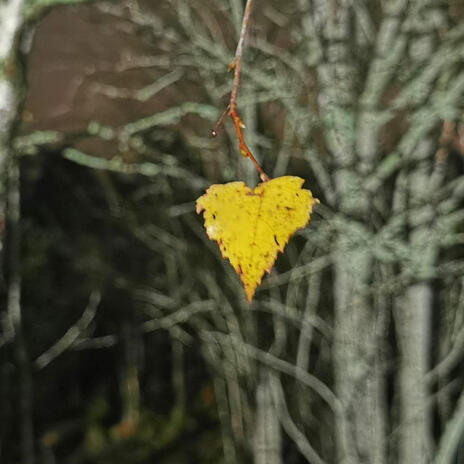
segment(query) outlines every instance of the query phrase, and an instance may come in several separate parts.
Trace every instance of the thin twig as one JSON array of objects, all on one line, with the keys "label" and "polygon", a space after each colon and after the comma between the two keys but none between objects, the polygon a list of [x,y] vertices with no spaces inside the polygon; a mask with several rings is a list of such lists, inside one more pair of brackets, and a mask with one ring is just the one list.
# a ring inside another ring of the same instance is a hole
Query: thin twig
[{"label": "thin twig", "polygon": [[462,357],[464,353],[464,326],[459,331],[452,346],[450,350],[442,360],[427,373],[424,377],[424,382],[429,385],[431,385],[439,379],[445,376],[458,364]]},{"label": "thin twig", "polygon": [[77,323],[70,327],[60,339],[46,351],[39,356],[34,362],[36,368],[41,369],[45,367],[62,353],[71,347],[88,328],[91,323],[94,319],[98,307],[101,300],[101,294],[97,291],[93,291],[90,296],[88,304],[81,317],[77,322]]},{"label": "thin twig", "polygon": [[[322,398],[333,412],[337,418],[341,419],[343,413],[340,401],[327,385],[316,377],[309,373],[300,369],[296,366],[254,346],[237,340],[232,335],[221,334],[221,343],[232,343],[235,349],[241,351],[249,357],[279,372],[282,372],[295,378],[304,385],[310,388]],[[214,334],[217,336],[220,334]]]},{"label": "thin twig", "polygon": [[325,464],[325,462],[314,449],[303,432],[301,432],[293,420],[289,412],[283,389],[282,384],[278,376],[274,374],[271,378],[271,385],[274,401],[278,411],[279,419],[288,436],[291,438],[298,448],[301,453],[306,459],[308,463],[317,464]]},{"label": "thin twig", "polygon": [[229,106],[230,112],[234,111],[235,109],[238,92],[240,76],[241,59],[243,51],[244,43],[248,28],[249,21],[251,9],[254,0],[248,0],[245,8],[240,35],[236,50],[234,61],[231,66],[234,70],[234,77],[230,99]]},{"label": "thin twig", "polygon": [[[239,143],[239,150],[241,155],[249,158],[258,172],[261,180],[265,182],[270,179],[264,172],[246,144],[241,129],[245,127],[236,111],[236,104],[239,86],[240,77],[241,59],[243,51],[245,39],[247,33],[251,9],[254,0],[247,0],[239,39],[234,59],[232,63],[230,64],[229,69],[234,69],[234,76],[229,104],[226,110],[231,117],[233,122]],[[222,124],[225,114],[224,112],[211,132],[212,136],[216,136],[218,127]]]},{"label": "thin twig", "polygon": [[434,464],[452,464],[453,461],[458,462],[458,458],[456,456],[457,449],[462,438],[464,430],[464,390],[460,395],[456,405],[454,413],[447,423],[444,433],[442,434],[434,461]]}]

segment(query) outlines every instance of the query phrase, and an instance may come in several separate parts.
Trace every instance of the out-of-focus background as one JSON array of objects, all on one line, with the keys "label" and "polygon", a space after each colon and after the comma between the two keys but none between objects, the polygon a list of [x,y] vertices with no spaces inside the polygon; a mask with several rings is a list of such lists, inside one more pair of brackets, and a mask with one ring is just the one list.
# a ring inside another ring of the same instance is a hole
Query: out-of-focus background
[{"label": "out-of-focus background", "polygon": [[247,464],[464,464],[464,435],[464,6],[460,0],[287,1],[255,0],[243,58],[238,107],[250,148],[269,176],[299,175],[320,201],[307,228],[295,234],[248,306],[237,276],[206,235],[193,204],[210,184],[241,180],[253,187],[259,180],[250,162],[239,155],[232,123],[227,120],[216,139],[209,132],[227,104],[233,76],[226,71],[235,54],[245,2],[237,0],[117,0],[102,2],[67,0],[2,0],[0,7],[0,193],[1,244],[0,365],[0,463],[5,464]]}]

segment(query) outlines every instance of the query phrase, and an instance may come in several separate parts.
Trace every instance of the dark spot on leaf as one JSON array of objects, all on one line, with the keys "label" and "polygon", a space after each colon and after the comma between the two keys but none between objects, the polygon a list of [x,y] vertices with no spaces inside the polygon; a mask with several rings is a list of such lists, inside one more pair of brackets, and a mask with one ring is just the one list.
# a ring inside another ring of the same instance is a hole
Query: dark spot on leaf
[{"label": "dark spot on leaf", "polygon": [[213,219],[216,219],[216,215],[214,213],[212,216]]},{"label": "dark spot on leaf", "polygon": [[241,275],[242,274],[242,270],[241,265],[238,265],[238,274]]},{"label": "dark spot on leaf", "polygon": [[280,245],[277,239],[276,235],[274,235],[274,240],[276,244],[280,247]]}]

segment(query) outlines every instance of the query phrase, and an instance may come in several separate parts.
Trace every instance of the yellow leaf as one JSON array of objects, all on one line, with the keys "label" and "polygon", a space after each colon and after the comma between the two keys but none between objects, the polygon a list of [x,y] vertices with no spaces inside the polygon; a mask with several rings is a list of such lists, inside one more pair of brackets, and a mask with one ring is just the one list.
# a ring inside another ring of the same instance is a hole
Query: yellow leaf
[{"label": "yellow leaf", "polygon": [[309,190],[301,189],[304,180],[298,177],[284,176],[259,184],[253,191],[242,182],[232,182],[227,184],[210,186],[204,195],[196,200],[196,210],[198,214],[204,211],[204,222],[208,237],[218,243],[223,257],[228,259],[243,283],[247,299],[250,303],[253,295],[265,272],[269,273],[275,261],[278,251],[282,252],[292,233],[308,224],[313,205],[319,201],[313,198]]}]

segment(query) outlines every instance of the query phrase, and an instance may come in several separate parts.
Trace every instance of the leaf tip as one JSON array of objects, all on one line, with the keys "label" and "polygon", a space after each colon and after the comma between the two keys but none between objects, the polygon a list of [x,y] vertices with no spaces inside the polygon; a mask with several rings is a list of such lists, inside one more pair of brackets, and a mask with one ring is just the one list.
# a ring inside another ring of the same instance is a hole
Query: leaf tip
[{"label": "leaf tip", "polygon": [[249,304],[251,304],[255,291],[255,287],[246,286],[244,290],[245,290],[246,299]]}]

